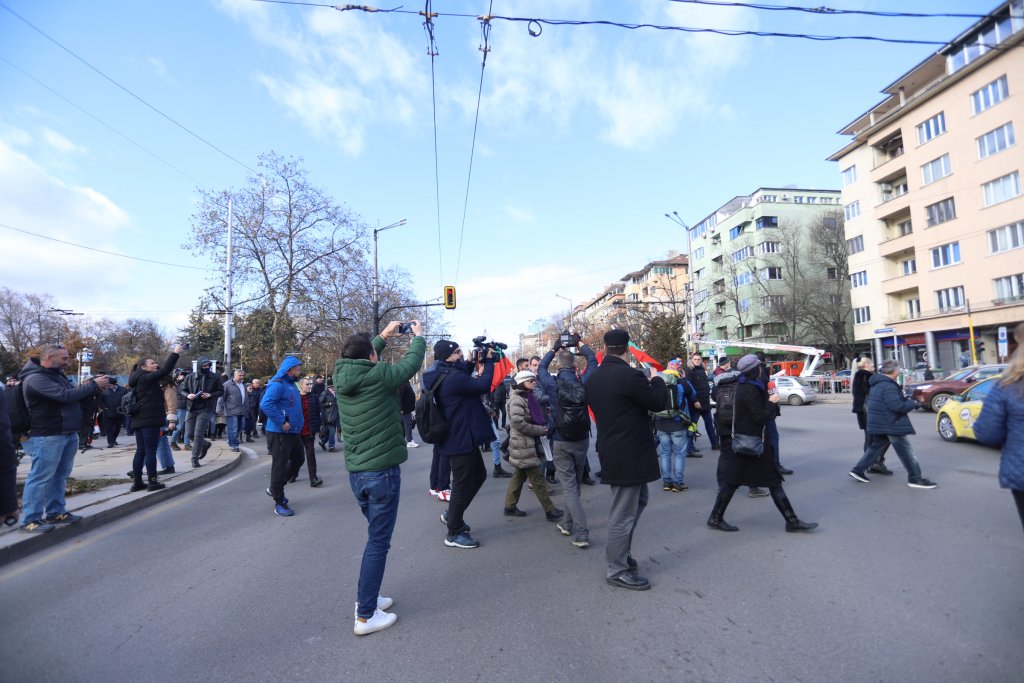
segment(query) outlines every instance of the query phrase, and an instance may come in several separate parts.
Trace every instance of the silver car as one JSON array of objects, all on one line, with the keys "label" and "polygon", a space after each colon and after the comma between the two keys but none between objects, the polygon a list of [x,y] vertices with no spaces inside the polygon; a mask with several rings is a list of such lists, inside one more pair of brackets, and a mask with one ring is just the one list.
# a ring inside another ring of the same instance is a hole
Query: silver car
[{"label": "silver car", "polygon": [[796,406],[806,403],[812,403],[816,398],[816,394],[815,390],[808,381],[800,377],[778,376],[773,379],[781,401]]}]

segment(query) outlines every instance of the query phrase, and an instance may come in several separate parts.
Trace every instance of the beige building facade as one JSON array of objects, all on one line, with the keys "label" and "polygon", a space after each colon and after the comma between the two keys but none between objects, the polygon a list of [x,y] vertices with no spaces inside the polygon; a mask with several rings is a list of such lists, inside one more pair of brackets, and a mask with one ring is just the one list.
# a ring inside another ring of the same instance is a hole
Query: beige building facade
[{"label": "beige building facade", "polygon": [[855,339],[872,342],[877,357],[892,357],[895,338],[896,356],[906,367],[924,363],[950,371],[972,356],[971,329],[982,347],[977,362],[998,362],[998,332],[1024,320],[1024,149],[1017,139],[1024,131],[1024,0],[1011,0],[884,89],[885,99],[839,132],[853,140],[829,159],[837,162],[842,179],[842,200],[848,246]]}]

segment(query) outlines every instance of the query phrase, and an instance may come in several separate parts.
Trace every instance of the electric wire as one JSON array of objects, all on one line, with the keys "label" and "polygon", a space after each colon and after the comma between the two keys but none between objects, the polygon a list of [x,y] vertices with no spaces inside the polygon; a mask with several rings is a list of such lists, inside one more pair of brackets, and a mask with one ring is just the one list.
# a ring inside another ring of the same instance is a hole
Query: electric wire
[{"label": "electric wire", "polygon": [[737,2],[729,2],[722,0],[668,0],[669,2],[720,7],[731,7],[771,11],[785,11],[809,13],[824,16],[855,15],[890,18],[956,18],[979,19],[987,18],[989,14],[957,13],[931,13],[844,9],[831,8],[822,6],[816,7],[794,6]]},{"label": "electric wire", "polygon": [[215,269],[165,262],[113,252],[83,245],[37,233],[12,226],[6,224],[0,223],[0,228],[6,229],[39,238],[87,250],[117,257],[160,265],[193,270],[206,271],[219,271],[219,269]]},{"label": "electric wire", "polygon": [[204,184],[157,154],[116,129],[71,100],[0,55],[0,60],[26,77],[91,118],[118,136],[130,143],[184,177],[203,188]]},{"label": "electric wire", "polygon": [[431,0],[426,0],[424,15],[424,29],[429,39],[428,52],[431,59],[431,86],[432,108],[434,153],[435,181],[435,195],[437,219],[438,257],[440,286],[444,287],[443,262],[443,251],[440,198],[438,137],[436,91],[435,63],[438,53],[434,36],[432,19],[435,15],[432,11]]},{"label": "electric wire", "polygon": [[108,81],[165,119],[223,156],[258,176],[256,171],[235,157],[220,148],[205,138],[194,132],[141,97],[111,77],[23,17],[7,6],[4,2],[0,1],[0,7],[8,12],[64,51]]},{"label": "electric wire", "polygon": [[[471,147],[462,220],[460,231],[458,254],[455,275],[455,281],[457,282],[460,269],[464,234],[471,183],[475,150],[475,145],[477,134],[484,76],[488,53],[490,52],[489,42],[490,22],[485,18],[481,18],[481,45],[480,49],[483,54],[478,89],[478,96],[474,121]],[[493,0],[490,0],[489,13],[493,8]]]}]

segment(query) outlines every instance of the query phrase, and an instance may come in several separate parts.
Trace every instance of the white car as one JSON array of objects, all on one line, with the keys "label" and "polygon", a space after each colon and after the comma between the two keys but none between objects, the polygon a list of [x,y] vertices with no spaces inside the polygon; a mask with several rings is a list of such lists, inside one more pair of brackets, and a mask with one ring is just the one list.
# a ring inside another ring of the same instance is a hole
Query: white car
[{"label": "white car", "polygon": [[805,403],[812,403],[816,398],[816,392],[809,382],[800,377],[778,376],[771,379],[775,384],[780,400],[796,407]]}]

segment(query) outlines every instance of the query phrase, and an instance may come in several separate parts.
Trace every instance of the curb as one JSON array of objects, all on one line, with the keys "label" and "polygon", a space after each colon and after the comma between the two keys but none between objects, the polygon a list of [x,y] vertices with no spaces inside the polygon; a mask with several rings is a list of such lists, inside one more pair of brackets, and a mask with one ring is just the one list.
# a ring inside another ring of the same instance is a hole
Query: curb
[{"label": "curb", "polygon": [[4,566],[35,553],[122,518],[130,514],[147,508],[203,485],[229,473],[240,465],[245,456],[244,452],[239,451],[236,458],[222,466],[203,473],[180,483],[135,499],[118,504],[90,515],[83,515],[83,521],[73,524],[58,525],[52,532],[36,535],[22,534],[25,538],[4,547],[0,548],[0,567]]}]

